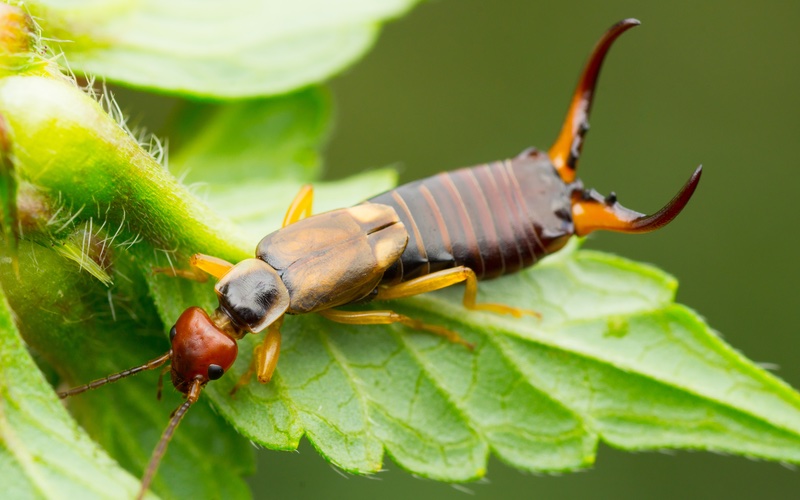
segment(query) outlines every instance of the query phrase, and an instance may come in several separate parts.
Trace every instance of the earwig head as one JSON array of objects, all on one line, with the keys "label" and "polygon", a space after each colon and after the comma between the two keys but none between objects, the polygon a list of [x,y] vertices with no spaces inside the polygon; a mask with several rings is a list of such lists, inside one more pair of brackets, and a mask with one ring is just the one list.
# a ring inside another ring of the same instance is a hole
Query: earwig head
[{"label": "earwig head", "polygon": [[171,374],[173,383],[176,389],[183,393],[187,394],[195,380],[200,380],[202,385],[209,381],[218,379],[228,370],[235,361],[238,351],[236,341],[216,326],[205,311],[197,307],[190,307],[182,313],[170,332],[170,338],[172,346]]},{"label": "earwig head", "polygon": [[570,187],[573,221],[575,225],[575,234],[581,236],[598,229],[632,233],[652,231],[665,225],[675,218],[687,204],[698,184],[702,171],[699,166],[689,180],[674,198],[658,212],[649,216],[628,209],[617,203],[615,194],[605,197],[592,190],[586,190],[576,176],[577,164],[581,153],[584,137],[589,128],[588,120],[597,81],[604,58],[614,41],[627,30],[640,24],[637,19],[626,19],[612,26],[603,36],[594,48],[589,60],[584,68],[573,96],[567,116],[559,136],[548,152],[553,165],[562,181]]}]

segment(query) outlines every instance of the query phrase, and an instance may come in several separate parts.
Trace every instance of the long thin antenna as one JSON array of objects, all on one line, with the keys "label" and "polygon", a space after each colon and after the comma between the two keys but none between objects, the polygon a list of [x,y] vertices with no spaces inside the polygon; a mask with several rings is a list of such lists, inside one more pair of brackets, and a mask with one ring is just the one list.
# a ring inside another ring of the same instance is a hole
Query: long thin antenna
[{"label": "long thin antenna", "polygon": [[164,431],[151,457],[141,483],[141,487],[136,500],[141,500],[144,496],[149,487],[168,446],[174,432],[192,404],[198,400],[202,387],[202,378],[196,378],[193,381],[185,402],[176,409],[167,427]]},{"label": "long thin antenna", "polygon": [[58,396],[62,399],[91,390],[106,384],[114,382],[126,377],[136,374],[140,372],[154,369],[160,367],[170,359],[172,355],[172,349],[165,354],[140,366],[128,369],[91,382],[87,384],[75,387],[65,391],[58,392]]}]

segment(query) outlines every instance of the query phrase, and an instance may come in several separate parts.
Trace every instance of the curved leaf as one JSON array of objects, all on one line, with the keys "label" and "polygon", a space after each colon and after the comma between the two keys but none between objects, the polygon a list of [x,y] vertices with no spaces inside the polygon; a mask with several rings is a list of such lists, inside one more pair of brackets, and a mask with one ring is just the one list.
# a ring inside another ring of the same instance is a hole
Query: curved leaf
[{"label": "curved leaf", "polygon": [[351,0],[332,2],[321,0],[297,0],[290,2],[275,0],[235,0],[224,3],[177,0],[166,2],[155,0],[138,1],[120,0],[99,3],[92,0],[78,0],[65,3],[53,0],[37,0],[26,3],[58,50],[65,53],[72,69],[131,85],[190,95],[218,98],[231,98],[278,94],[321,81],[342,69],[362,55],[374,42],[380,23],[402,14],[413,6],[416,0]]},{"label": "curved leaf", "polygon": [[[147,287],[138,276],[137,264],[128,257],[121,248],[109,243],[105,259],[114,263],[110,270],[117,284],[109,288],[76,265],[45,246],[22,240],[18,277],[8,263],[0,264],[0,278],[17,315],[27,342],[71,386],[97,379],[156,357],[166,351],[165,330],[147,297]],[[183,432],[176,435],[154,481],[153,489],[166,498],[206,497],[249,498],[249,491],[241,478],[254,470],[253,448],[205,404],[197,404],[182,425]],[[148,373],[67,400],[68,407],[92,439],[99,443],[127,470],[139,478],[172,410],[180,404],[180,397],[173,391],[166,391],[164,402],[156,399],[156,373]],[[0,345],[0,354],[10,357],[0,369],[19,369],[6,379],[15,392],[8,401],[14,404],[20,419],[33,422],[42,418],[29,403],[47,395],[53,399],[58,415],[65,414],[52,389],[42,381],[37,395],[25,388],[41,377],[34,365],[22,374],[13,352]],[[128,475],[125,487],[110,487],[103,481],[94,481],[97,476],[115,478],[99,468],[78,463],[80,473],[65,477],[61,482],[65,498],[85,497],[76,493],[87,486],[82,483],[98,483],[98,492],[108,491],[107,496],[131,498],[138,489],[138,482]],[[57,463],[72,462],[69,452],[78,453],[87,445],[64,439],[78,431],[75,422],[69,419],[69,431],[47,459]],[[11,469],[1,468],[0,475],[4,484],[10,479]],[[100,245],[107,241],[101,231],[90,245]],[[24,405],[17,403],[16,398],[27,398]],[[48,493],[43,495],[49,498],[60,497]],[[30,432],[41,430],[34,424]]]},{"label": "curved leaf", "polygon": [[67,413],[31,358],[22,341],[12,319],[12,314],[4,297],[0,297],[0,468],[2,472],[3,494],[9,498],[131,498],[138,489],[138,482],[124,471],[95,444]]},{"label": "curved leaf", "polygon": [[[693,312],[672,302],[676,282],[659,271],[620,258],[572,248],[542,262],[530,271],[481,285],[482,298],[541,311],[544,321],[510,319],[462,309],[459,290],[432,294],[390,305],[401,313],[455,330],[477,346],[475,352],[401,327],[354,327],[332,324],[320,318],[294,317],[286,321],[279,372],[270,386],[248,385],[232,400],[226,394],[248,360],[240,360],[230,378],[208,389],[221,412],[247,437],[275,449],[294,448],[304,432],[324,456],[347,471],[366,473],[380,470],[383,448],[403,467],[419,475],[447,481],[463,481],[482,477],[490,450],[507,463],[528,471],[565,471],[593,464],[598,439],[624,449],[690,448],[712,450],[795,463],[800,462],[800,396],[775,377],[758,368],[723,343]],[[266,408],[273,419],[246,418]]]},{"label": "curved leaf", "polygon": [[174,126],[169,141],[176,153],[170,156],[170,168],[187,183],[200,183],[214,189],[218,183],[245,182],[250,179],[266,179],[293,180],[307,182],[317,178],[322,162],[318,149],[327,136],[330,119],[330,98],[321,88],[311,88],[289,95],[267,99],[254,99],[233,103],[215,104],[192,102],[185,103],[182,110],[173,120]]},{"label": "curved leaf", "polygon": [[[14,165],[26,182],[17,196],[24,239],[20,245],[18,272],[5,259],[0,265],[0,278],[19,317],[28,343],[73,386],[150,360],[165,350],[164,329],[148,297],[139,267],[159,256],[169,259],[170,252],[160,245],[185,238],[203,240],[210,234],[202,229],[192,236],[176,230],[165,220],[156,228],[136,215],[138,210],[153,210],[152,201],[178,210],[197,209],[206,213],[205,222],[220,221],[200,205],[191,208],[177,200],[188,195],[137,143],[90,99],[74,87],[62,81],[35,77],[3,79],[1,85],[17,81],[33,100],[27,103],[18,93],[2,102],[2,117],[10,117],[6,132],[12,137]],[[200,497],[247,498],[248,490],[240,476],[251,473],[254,465],[253,449],[204,404],[198,404],[182,425],[187,431],[175,437],[152,488],[169,498]],[[125,380],[125,384],[69,399],[71,410],[89,433],[128,470],[140,476],[173,408],[178,405],[179,397],[171,391],[164,402],[155,401],[156,373]],[[107,482],[94,480],[96,475],[115,477],[77,461],[87,476],[76,474],[63,479],[57,490],[44,492],[40,496],[93,496],[92,492],[80,494],[89,479],[104,488]],[[59,165],[57,150],[63,145],[83,158],[65,170]],[[48,121],[51,111],[62,118],[61,127],[25,127],[25,118]],[[70,460],[70,453],[83,453],[81,441],[60,443],[65,450],[52,456],[57,460]],[[139,487],[131,478],[129,486],[108,489],[106,496],[122,495],[128,499]],[[29,378],[41,375],[33,368],[27,374],[17,373],[13,383],[24,388]],[[57,155],[47,162],[52,170],[42,171],[36,154],[48,151]],[[136,245],[143,235],[158,231],[161,244]],[[4,485],[16,480],[16,467],[0,468]],[[35,422],[39,417],[30,406],[20,405],[20,417]],[[63,196],[61,182],[80,187],[81,196]],[[48,180],[52,189],[41,191],[28,184],[39,176]],[[36,136],[54,149],[29,146]],[[132,247],[146,257],[138,262],[128,250]],[[81,168],[102,166],[93,177]],[[118,196],[130,200],[140,198],[132,205],[120,204]],[[21,116],[14,111],[17,104],[28,110]],[[2,346],[0,354],[14,356],[13,351]],[[132,184],[122,180],[127,167]],[[69,259],[58,249],[70,247]],[[39,91],[56,100],[39,99]],[[98,280],[100,273],[109,279]],[[143,182],[156,190],[144,188]],[[52,388],[45,389],[53,397]]]}]

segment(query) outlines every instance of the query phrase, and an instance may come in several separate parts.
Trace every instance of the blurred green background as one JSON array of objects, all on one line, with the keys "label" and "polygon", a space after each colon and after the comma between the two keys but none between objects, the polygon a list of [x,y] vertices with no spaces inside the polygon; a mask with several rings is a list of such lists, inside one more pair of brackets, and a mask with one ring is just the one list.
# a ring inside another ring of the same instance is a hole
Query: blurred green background
[{"label": "blurred green background", "polygon": [[[624,205],[647,213],[660,208],[680,187],[698,163],[705,166],[704,177],[694,199],[675,223],[655,233],[639,236],[600,234],[587,241],[588,248],[605,250],[654,264],[680,278],[679,301],[699,311],[734,346],[755,362],[764,362],[792,386],[800,389],[800,292],[800,263],[796,257],[800,162],[794,149],[800,140],[800,2],[637,2],[631,1],[579,2],[440,0],[422,4],[407,17],[387,26],[376,46],[365,59],[330,83],[337,106],[335,130],[326,152],[326,178],[336,178],[388,164],[398,166],[403,182],[447,169],[513,156],[531,144],[547,150],[558,132],[579,72],[596,39],[615,21],[637,16],[644,25],[624,35],[612,49],[602,75],[579,174],[587,184],[604,193],[615,190]],[[345,476],[332,469],[306,442],[297,453],[261,452],[258,474],[251,479],[255,498],[409,498],[466,498],[465,488],[479,498],[787,498],[800,493],[800,472],[777,464],[712,454],[683,452],[628,454],[601,446],[594,469],[555,477],[525,475],[491,459],[486,481],[459,487],[414,478],[387,461],[387,471],[371,478]],[[138,116],[140,93],[121,92],[121,105],[159,133],[158,120]]]}]

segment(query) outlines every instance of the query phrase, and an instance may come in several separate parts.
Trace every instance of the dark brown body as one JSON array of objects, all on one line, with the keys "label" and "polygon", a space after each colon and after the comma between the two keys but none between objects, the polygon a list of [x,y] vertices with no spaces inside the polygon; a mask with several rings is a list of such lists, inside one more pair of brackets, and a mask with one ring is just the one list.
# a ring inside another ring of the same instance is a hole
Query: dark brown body
[{"label": "dark brown body", "polygon": [[382,284],[391,284],[415,278],[441,270],[463,265],[473,270],[479,279],[488,279],[515,272],[532,265],[545,255],[561,248],[574,230],[571,214],[570,193],[546,154],[530,149],[514,159],[441,173],[431,177],[404,185],[367,201],[392,206],[408,231],[409,242],[400,259],[385,273]]}]

